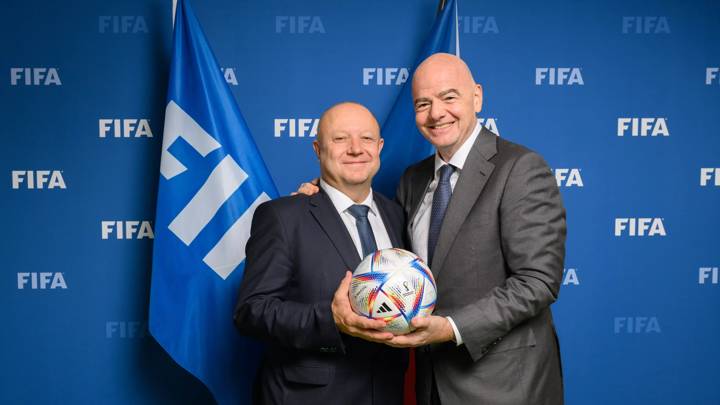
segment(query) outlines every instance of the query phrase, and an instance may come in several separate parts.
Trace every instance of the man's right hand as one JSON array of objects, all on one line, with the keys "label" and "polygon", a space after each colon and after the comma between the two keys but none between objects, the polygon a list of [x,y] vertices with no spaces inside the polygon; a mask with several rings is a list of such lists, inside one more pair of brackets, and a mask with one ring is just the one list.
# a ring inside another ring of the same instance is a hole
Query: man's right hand
[{"label": "man's right hand", "polygon": [[385,343],[393,339],[394,335],[389,332],[385,332],[381,330],[386,324],[383,320],[375,320],[364,317],[357,314],[352,310],[349,299],[349,286],[353,275],[348,271],[336,291],[331,306],[334,320],[338,329],[343,333],[370,341],[381,343]]},{"label": "man's right hand", "polygon": [[301,183],[297,191],[291,193],[291,195],[304,194],[309,196],[315,194],[319,192],[319,179],[315,177],[311,182],[307,182]]}]

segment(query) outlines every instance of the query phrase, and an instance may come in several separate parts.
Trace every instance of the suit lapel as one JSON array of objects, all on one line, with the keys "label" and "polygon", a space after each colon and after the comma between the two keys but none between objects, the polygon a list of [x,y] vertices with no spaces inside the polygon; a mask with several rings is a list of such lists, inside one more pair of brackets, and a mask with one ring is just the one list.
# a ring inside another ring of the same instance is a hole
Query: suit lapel
[{"label": "suit lapel", "polygon": [[328,195],[321,189],[318,193],[310,197],[309,203],[310,207],[310,212],[326,234],[333,245],[350,271],[354,270],[360,262],[360,257],[348,231]]},{"label": "suit lapel", "polygon": [[443,221],[431,268],[436,279],[441,270],[447,255],[461,227],[481,193],[489,177],[494,169],[494,165],[488,160],[497,153],[497,140],[495,135],[483,127],[469,154],[456,184]]},{"label": "suit lapel", "polygon": [[410,197],[411,198],[410,203],[411,210],[407,219],[407,230],[409,235],[412,235],[412,231],[411,227],[418,210],[425,195],[428,187],[434,176],[434,153],[432,156],[422,161],[416,172],[410,182],[412,186]]}]

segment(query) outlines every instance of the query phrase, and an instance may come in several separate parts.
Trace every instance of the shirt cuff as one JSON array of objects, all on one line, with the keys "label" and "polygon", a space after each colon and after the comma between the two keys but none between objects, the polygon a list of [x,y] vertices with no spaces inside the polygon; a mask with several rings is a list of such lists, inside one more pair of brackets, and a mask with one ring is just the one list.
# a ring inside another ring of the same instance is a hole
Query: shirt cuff
[{"label": "shirt cuff", "polygon": [[446,318],[449,322],[453,330],[455,338],[456,345],[459,346],[463,344],[462,336],[461,336],[459,331],[456,325],[452,319],[451,317],[447,316]]}]

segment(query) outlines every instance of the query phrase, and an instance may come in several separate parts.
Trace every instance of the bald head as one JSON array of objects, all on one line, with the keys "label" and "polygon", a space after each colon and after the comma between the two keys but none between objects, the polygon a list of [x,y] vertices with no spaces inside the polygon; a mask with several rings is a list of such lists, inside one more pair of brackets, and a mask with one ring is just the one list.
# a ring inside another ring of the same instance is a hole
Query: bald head
[{"label": "bald head", "polygon": [[452,76],[461,82],[472,87],[475,83],[470,70],[466,63],[461,59],[454,55],[446,53],[436,53],[425,59],[418,67],[414,73],[412,83],[414,89],[416,85],[422,86],[429,76],[439,74]]},{"label": "bald head", "polygon": [[470,136],[477,124],[476,113],[480,111],[482,106],[482,89],[480,85],[476,84],[467,65],[459,57],[446,53],[438,53],[430,56],[420,64],[413,75],[412,86],[413,101],[416,115],[416,125],[425,138],[434,145],[442,158],[448,161]]},{"label": "bald head", "polygon": [[341,102],[330,107],[321,115],[318,127],[318,131],[317,138],[320,143],[324,136],[338,126],[345,127],[349,125],[365,125],[374,128],[379,137],[379,125],[373,114],[364,106],[358,103],[352,102]]},{"label": "bald head", "polygon": [[321,176],[323,180],[333,187],[345,194],[356,202],[362,202],[369,193],[372,179],[378,170],[380,163],[379,155],[384,141],[380,138],[378,121],[366,107],[354,102],[345,102],[335,105],[324,112],[320,119],[317,138],[313,143],[313,147],[320,162]]}]

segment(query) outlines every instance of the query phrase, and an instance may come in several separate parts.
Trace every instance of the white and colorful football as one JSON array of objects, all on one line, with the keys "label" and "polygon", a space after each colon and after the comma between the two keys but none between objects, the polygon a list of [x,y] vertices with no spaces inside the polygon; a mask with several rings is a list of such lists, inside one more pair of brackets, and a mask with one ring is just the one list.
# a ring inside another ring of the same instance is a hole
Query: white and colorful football
[{"label": "white and colorful football", "polygon": [[386,322],[385,330],[397,335],[409,333],[413,329],[409,324],[415,316],[422,317],[432,314],[436,301],[436,285],[431,271],[419,257],[408,251],[396,248],[378,250],[373,254],[367,256],[354,271],[350,287],[350,300],[352,308],[358,314],[373,319],[380,319]]}]

